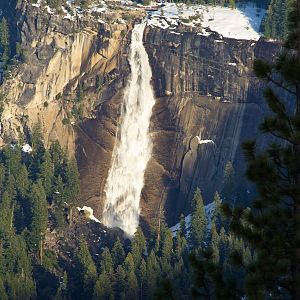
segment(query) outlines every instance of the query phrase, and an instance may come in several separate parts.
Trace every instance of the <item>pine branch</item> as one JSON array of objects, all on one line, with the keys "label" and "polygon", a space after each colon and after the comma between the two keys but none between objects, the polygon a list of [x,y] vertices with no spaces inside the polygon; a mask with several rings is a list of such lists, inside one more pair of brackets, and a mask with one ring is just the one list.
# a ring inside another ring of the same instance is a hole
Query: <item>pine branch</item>
[{"label": "pine branch", "polygon": [[271,82],[277,86],[283,89],[289,93],[293,95],[297,96],[297,93],[286,87],[281,83],[273,79],[270,74],[267,74],[266,76],[267,80]]},{"label": "pine branch", "polygon": [[268,127],[268,132],[275,137],[283,140],[287,142],[293,144],[291,145],[296,145],[296,143],[295,143],[289,139],[280,135],[275,133],[274,131],[269,128]]}]

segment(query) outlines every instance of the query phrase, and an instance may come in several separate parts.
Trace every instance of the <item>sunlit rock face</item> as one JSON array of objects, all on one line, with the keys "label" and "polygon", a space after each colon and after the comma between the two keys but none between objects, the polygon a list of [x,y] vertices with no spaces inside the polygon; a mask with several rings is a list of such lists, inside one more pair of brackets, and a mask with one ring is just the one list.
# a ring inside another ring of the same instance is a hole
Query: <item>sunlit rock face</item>
[{"label": "sunlit rock face", "polygon": [[[71,112],[70,105],[79,85],[84,84],[89,85],[93,96],[83,100],[83,109],[86,117],[90,117],[98,99],[93,88],[96,76],[109,78],[108,74],[117,68],[120,50],[123,46],[123,40],[121,36],[121,32],[125,33],[131,29],[131,24],[118,24],[112,21],[120,15],[117,11],[101,15],[103,19],[100,23],[97,15],[87,14],[78,18],[69,19],[60,14],[51,12],[41,5],[34,5],[23,0],[15,1],[8,1],[8,6],[2,9],[9,21],[13,23],[13,27],[16,32],[14,38],[19,42],[24,53],[24,63],[16,65],[12,70],[1,89],[6,98],[4,110],[1,119],[1,129],[0,144],[8,140],[17,140],[23,132],[25,136],[35,122],[41,122],[46,146],[55,139],[59,140],[63,148],[67,149],[70,155],[74,155],[76,137],[73,126],[76,120],[72,120],[67,126],[61,122],[69,117]],[[9,15],[13,12],[13,18]]]}]

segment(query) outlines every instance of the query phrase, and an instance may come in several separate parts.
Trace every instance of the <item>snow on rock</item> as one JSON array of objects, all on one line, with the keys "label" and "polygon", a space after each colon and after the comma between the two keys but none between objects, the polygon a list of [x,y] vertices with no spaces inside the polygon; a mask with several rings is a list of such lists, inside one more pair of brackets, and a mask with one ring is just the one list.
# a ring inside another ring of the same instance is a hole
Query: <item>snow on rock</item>
[{"label": "snow on rock", "polygon": [[[180,223],[177,223],[177,224],[170,228],[170,229],[172,233],[173,237],[175,237],[177,233],[180,229]],[[187,231],[188,233],[191,223],[191,214],[187,215],[185,218],[185,222]]]},{"label": "snow on rock", "polygon": [[155,26],[165,29],[170,26],[174,26],[179,20],[186,25],[195,27],[200,25],[203,29],[203,35],[209,35],[205,28],[208,28],[212,31],[218,32],[220,34],[224,37],[239,39],[258,40],[260,37],[259,31],[262,20],[265,14],[265,10],[259,8],[253,3],[250,2],[246,4],[239,4],[236,9],[217,6],[212,6],[196,5],[190,6],[183,4],[177,4],[169,3],[160,10],[149,13],[148,25]]},{"label": "snow on rock", "polygon": [[194,141],[194,140],[199,144],[215,144],[213,140],[208,139],[202,140],[199,136],[195,136],[192,141]]},{"label": "snow on rock", "polygon": [[35,3],[31,3],[32,6],[36,7],[40,7],[41,1],[42,0],[39,0]]},{"label": "snow on rock", "polygon": [[52,10],[48,5],[44,7],[46,8],[46,9],[49,14],[54,15],[54,10]]},{"label": "snow on rock", "polygon": [[102,223],[94,216],[93,211],[93,209],[91,207],[83,206],[82,208],[78,207],[77,206],[78,211],[82,212],[83,211],[87,217],[88,218],[91,220],[92,220],[98,223]]},{"label": "snow on rock", "polygon": [[200,139],[199,144],[214,144],[214,141],[212,140],[201,140]]},{"label": "snow on rock", "polygon": [[155,17],[148,19],[148,25],[152,27],[159,27],[163,29],[165,29],[169,27],[169,25],[165,19],[156,17]]},{"label": "snow on rock", "polygon": [[28,144],[26,144],[22,146],[22,151],[26,153],[31,153],[32,151],[32,147]]},{"label": "snow on rock", "polygon": [[[212,202],[205,206],[205,213],[208,221],[207,228],[209,231],[211,228],[211,222],[214,212],[215,209],[214,202]],[[191,225],[191,214],[190,214],[185,217],[185,221],[187,233],[187,237],[189,233],[189,229]],[[175,237],[177,233],[180,229],[180,222],[178,223],[172,227],[170,229],[172,233],[173,237]]]}]

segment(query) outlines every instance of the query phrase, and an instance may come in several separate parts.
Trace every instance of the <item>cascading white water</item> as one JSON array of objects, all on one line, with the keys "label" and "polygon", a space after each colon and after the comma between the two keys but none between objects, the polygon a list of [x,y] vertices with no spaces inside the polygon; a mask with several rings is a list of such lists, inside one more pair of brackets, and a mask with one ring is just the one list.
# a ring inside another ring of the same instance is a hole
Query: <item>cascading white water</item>
[{"label": "cascading white water", "polygon": [[142,23],[135,26],[132,33],[129,61],[131,68],[131,76],[127,85],[125,92],[121,115],[121,120],[114,149],[112,160],[112,165],[110,169],[105,189],[106,197],[106,201],[103,213],[102,222],[109,227],[118,227],[125,231],[128,235],[133,235],[138,227],[140,209],[139,207],[141,192],[144,185],[144,175],[147,164],[151,156],[152,145],[149,132],[150,119],[155,102],[153,90],[150,82],[152,74],[147,53],[143,44],[143,34],[146,24]]}]

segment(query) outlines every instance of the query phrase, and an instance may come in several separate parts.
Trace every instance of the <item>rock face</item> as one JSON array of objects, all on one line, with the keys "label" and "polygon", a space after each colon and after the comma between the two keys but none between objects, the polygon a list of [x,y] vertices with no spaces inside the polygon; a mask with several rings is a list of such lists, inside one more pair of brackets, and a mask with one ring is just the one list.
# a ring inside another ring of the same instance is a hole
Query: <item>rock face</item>
[{"label": "rock face", "polygon": [[[146,171],[141,203],[141,219],[147,222],[157,218],[161,211],[165,209],[168,221],[174,224],[181,212],[187,213],[196,185],[201,188],[205,202],[210,202],[215,191],[221,192],[225,165],[231,160],[237,174],[241,175],[245,168],[241,147],[242,140],[255,137],[262,148],[271,141],[258,133],[257,127],[264,115],[268,113],[263,97],[264,84],[256,79],[252,72],[254,58],[273,59],[280,49],[280,45],[262,40],[257,42],[224,38],[215,33],[205,36],[183,28],[177,32],[147,26],[144,36],[144,41],[153,71],[153,85],[157,99],[153,112],[150,131],[154,146],[153,154]],[[4,111],[1,120],[1,143],[16,139],[37,121],[42,122],[46,144],[56,138],[72,154],[76,155],[81,176],[81,204],[94,208],[96,218],[101,218],[104,201],[104,189],[115,142],[124,90],[130,70],[127,59],[133,20],[141,16],[134,13],[127,23],[115,22],[121,12],[114,11],[113,15],[101,16],[106,22],[98,22],[97,16],[78,18],[73,21],[49,13],[20,0],[17,7],[17,39],[21,44],[27,58],[25,62],[12,70],[11,76],[0,89],[6,96]],[[69,118],[72,100],[75,96],[79,85],[84,87],[83,120],[73,120],[72,124],[63,124],[64,119]],[[242,176],[238,176],[244,193],[249,187]]]},{"label": "rock face", "polygon": [[[243,40],[225,39],[214,33],[209,36],[202,36],[194,32],[173,33],[169,30],[147,27],[144,37],[144,41],[153,71],[153,84],[157,99],[153,112],[150,131],[154,144],[152,157],[146,170],[144,187],[141,199],[141,219],[147,222],[157,218],[164,208],[170,223],[176,222],[181,212],[188,212],[191,199],[196,186],[201,187],[206,203],[212,201],[213,194],[222,189],[224,169],[227,162],[232,162],[245,195],[249,186],[242,175],[246,168],[241,149],[241,142],[249,138],[256,138],[261,148],[271,141],[259,134],[257,128],[264,115],[268,113],[263,97],[264,84],[255,77],[252,71],[254,58],[273,59],[280,49],[280,45],[261,40],[257,42]],[[101,104],[97,107],[97,119],[84,121],[78,128],[77,152],[82,177],[83,195],[87,205],[95,208],[100,219],[105,197],[104,189],[108,172],[111,162],[111,156],[116,134],[122,99],[122,90],[129,70],[124,66],[122,70],[123,78],[120,73],[109,91],[115,90],[113,97],[104,93],[101,97]]]},{"label": "rock face", "polygon": [[249,187],[243,176],[245,165],[241,149],[241,145],[244,140],[256,138],[262,148],[272,140],[260,134],[257,128],[263,117],[268,111],[263,98],[264,83],[255,78],[252,69],[254,59],[258,58],[272,60],[280,49],[280,45],[262,40],[257,42],[224,38],[215,33],[207,36],[191,32],[174,33],[174,31],[148,27],[145,36],[145,41],[154,73],[153,82],[157,100],[152,120],[152,134],[154,142],[153,158],[147,170],[143,204],[143,210],[147,216],[154,217],[156,212],[153,207],[166,207],[167,216],[171,223],[175,221],[181,212],[188,212],[190,202],[196,187],[200,186],[206,203],[212,201],[213,194],[217,191],[221,192],[225,166],[228,161],[232,162],[239,179],[238,183],[242,188],[241,193],[246,194]]},{"label": "rock face", "polygon": [[[25,1],[19,1],[17,8],[19,41],[22,47],[26,62],[14,68],[10,77],[2,88],[6,98],[6,105],[1,119],[3,128],[2,141],[11,140],[17,137],[33,124],[40,121],[43,126],[46,145],[57,138],[70,153],[75,153],[75,134],[72,126],[63,124],[62,120],[69,117],[70,107],[69,100],[74,96],[79,83],[91,81],[90,85],[95,85],[96,74],[104,84],[104,77],[110,78],[110,73],[118,68],[120,52],[124,44],[121,32],[125,35],[130,29],[130,25],[105,22],[98,22],[96,17],[83,17],[73,21],[54,14],[48,13],[40,7],[32,6]],[[91,107],[95,107],[90,98],[85,104],[87,114],[91,116]]]}]

